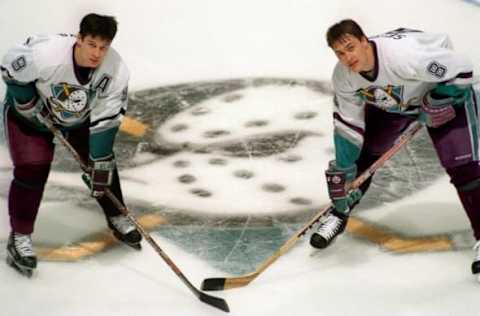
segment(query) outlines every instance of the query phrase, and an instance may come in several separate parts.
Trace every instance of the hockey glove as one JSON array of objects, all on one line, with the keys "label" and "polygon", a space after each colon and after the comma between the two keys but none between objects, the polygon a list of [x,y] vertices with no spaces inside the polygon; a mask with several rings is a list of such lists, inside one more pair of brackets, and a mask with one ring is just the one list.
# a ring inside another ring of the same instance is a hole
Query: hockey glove
[{"label": "hockey glove", "polygon": [[103,196],[106,188],[110,186],[112,182],[113,173],[115,168],[115,161],[113,157],[101,160],[93,160],[89,159],[89,165],[91,169],[90,174],[84,174],[82,179],[86,182],[90,189],[92,197],[99,198]]},{"label": "hockey glove", "polygon": [[351,206],[359,201],[362,197],[362,193],[358,188],[347,192],[347,187],[354,179],[356,175],[356,166],[352,165],[351,167],[345,168],[337,167],[335,159],[329,162],[329,166],[325,173],[328,187],[329,196],[336,210],[343,214],[348,214]]}]

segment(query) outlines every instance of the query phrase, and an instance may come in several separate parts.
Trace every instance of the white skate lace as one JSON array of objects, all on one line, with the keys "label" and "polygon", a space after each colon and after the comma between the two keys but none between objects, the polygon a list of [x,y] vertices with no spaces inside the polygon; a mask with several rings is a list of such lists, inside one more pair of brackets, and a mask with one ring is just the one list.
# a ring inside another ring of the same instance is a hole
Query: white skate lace
[{"label": "white skate lace", "polygon": [[20,255],[20,256],[24,257],[35,256],[30,235],[26,235],[14,233],[14,236],[13,236],[15,248]]},{"label": "white skate lace", "polygon": [[122,215],[117,215],[119,216],[110,217],[110,220],[117,230],[124,235],[127,234],[135,229],[135,227],[133,224],[126,216]]},{"label": "white skate lace", "polygon": [[474,260],[475,261],[480,261],[480,240],[478,241],[477,241],[473,248],[474,251],[476,251],[476,256]]},{"label": "white skate lace", "polygon": [[329,214],[322,222],[318,229],[317,233],[326,239],[329,240],[335,236],[340,227],[342,223],[342,220],[336,216]]}]

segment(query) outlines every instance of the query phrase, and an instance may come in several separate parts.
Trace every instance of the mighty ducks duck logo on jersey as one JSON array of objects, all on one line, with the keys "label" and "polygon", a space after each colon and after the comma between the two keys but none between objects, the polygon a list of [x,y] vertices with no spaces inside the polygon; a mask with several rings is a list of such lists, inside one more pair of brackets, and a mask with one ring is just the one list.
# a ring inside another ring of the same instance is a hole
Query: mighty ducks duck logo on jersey
[{"label": "mighty ducks duck logo on jersey", "polygon": [[94,94],[92,91],[81,86],[78,86],[65,83],[60,83],[51,85],[52,97],[48,98],[51,112],[61,123],[73,124],[81,122],[86,117],[89,112],[90,108],[89,104]]},{"label": "mighty ducks duck logo on jersey", "polygon": [[357,90],[357,95],[367,104],[373,105],[382,109],[389,112],[402,112],[409,106],[403,102],[403,86],[395,86],[389,85],[385,87],[377,86],[370,86],[370,87]]}]

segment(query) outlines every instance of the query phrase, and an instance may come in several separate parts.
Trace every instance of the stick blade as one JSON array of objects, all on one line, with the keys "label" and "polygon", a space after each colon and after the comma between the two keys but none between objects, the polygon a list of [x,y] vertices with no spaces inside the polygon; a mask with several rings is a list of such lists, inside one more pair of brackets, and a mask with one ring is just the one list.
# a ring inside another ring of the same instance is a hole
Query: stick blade
[{"label": "stick blade", "polygon": [[201,291],[198,297],[202,302],[203,302],[219,309],[223,311],[228,313],[230,311],[229,307],[227,303],[224,299],[212,296],[202,292]]},{"label": "stick blade", "polygon": [[209,278],[202,281],[201,288],[202,290],[211,291],[215,291],[224,290],[225,288],[225,284],[226,278]]},{"label": "stick blade", "polygon": [[247,285],[257,277],[259,272],[253,273],[238,277],[224,278],[210,278],[206,279],[202,282],[201,289],[208,291],[213,291],[230,289],[243,287]]}]

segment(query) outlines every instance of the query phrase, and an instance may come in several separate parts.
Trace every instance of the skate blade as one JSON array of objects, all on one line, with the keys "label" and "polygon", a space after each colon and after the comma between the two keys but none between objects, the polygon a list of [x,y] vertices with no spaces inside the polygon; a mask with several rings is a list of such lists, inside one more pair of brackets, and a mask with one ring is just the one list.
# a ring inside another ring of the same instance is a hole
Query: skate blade
[{"label": "skate blade", "polygon": [[27,277],[30,278],[33,276],[33,269],[31,269],[25,268],[16,264],[12,258],[8,255],[7,254],[6,262],[7,260],[7,264],[13,268],[22,275]]},{"label": "skate blade", "polygon": [[135,243],[130,243],[128,242],[120,235],[114,231],[113,230],[113,235],[120,244],[122,244],[132,248],[136,250],[140,250],[142,249],[141,244],[141,242]]},{"label": "skate blade", "polygon": [[124,242],[126,241],[119,240],[120,244],[126,246],[135,250],[140,251],[142,248],[141,243],[135,243],[135,244]]},{"label": "skate blade", "polygon": [[142,247],[140,243],[136,244],[127,244],[127,245],[135,250],[139,251],[143,248]]}]

